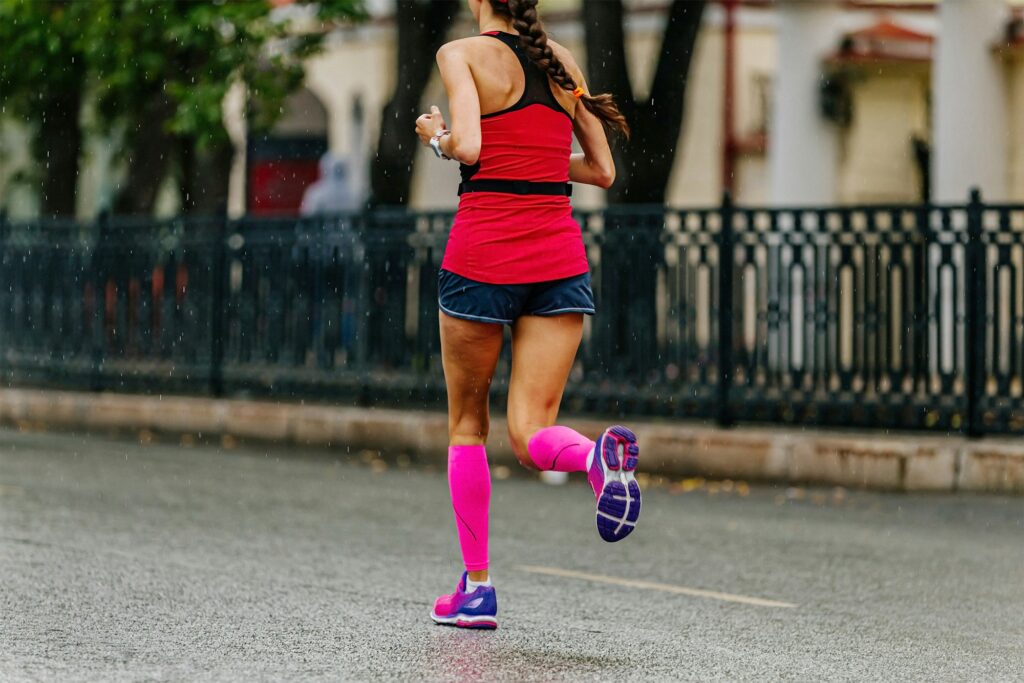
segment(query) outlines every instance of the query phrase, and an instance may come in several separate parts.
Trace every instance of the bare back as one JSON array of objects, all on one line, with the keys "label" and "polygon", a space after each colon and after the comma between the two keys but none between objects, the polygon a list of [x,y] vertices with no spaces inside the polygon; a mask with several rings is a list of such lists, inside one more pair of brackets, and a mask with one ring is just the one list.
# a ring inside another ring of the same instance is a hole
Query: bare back
[{"label": "bare back", "polygon": [[[515,104],[525,90],[525,78],[516,55],[501,43],[483,36],[475,36],[455,41],[466,56],[479,97],[481,114],[485,115],[503,110]],[[570,116],[574,115],[577,102],[573,95],[548,80],[553,95]],[[571,55],[567,50],[553,41],[548,42],[568,70],[582,81],[582,76]]]}]

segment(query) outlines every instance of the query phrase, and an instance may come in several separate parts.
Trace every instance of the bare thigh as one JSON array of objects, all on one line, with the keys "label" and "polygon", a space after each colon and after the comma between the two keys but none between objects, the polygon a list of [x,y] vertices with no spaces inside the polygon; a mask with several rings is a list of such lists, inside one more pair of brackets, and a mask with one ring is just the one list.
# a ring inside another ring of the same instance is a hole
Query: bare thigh
[{"label": "bare thigh", "polygon": [[555,424],[562,395],[582,337],[583,315],[578,312],[554,316],[523,316],[516,320],[512,333],[512,363],[507,410],[510,441],[518,459],[526,467],[536,469],[527,451],[527,444],[534,433],[540,429]]},{"label": "bare thigh", "polygon": [[503,338],[503,327],[499,324],[467,321],[439,312],[440,332],[443,366],[448,395],[449,441],[451,445],[479,445],[486,443],[489,427],[489,389],[501,349]]}]

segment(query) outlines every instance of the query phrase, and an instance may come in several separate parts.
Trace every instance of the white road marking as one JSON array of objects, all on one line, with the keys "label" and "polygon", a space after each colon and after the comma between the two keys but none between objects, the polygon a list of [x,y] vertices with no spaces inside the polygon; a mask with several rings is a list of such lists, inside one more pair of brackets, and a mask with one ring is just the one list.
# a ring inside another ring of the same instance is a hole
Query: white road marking
[{"label": "white road marking", "polygon": [[766,607],[785,608],[796,608],[798,604],[714,591],[704,590],[646,581],[614,577],[548,567],[525,565],[520,565],[515,568],[524,572],[584,580],[621,586],[679,594],[730,602]]}]

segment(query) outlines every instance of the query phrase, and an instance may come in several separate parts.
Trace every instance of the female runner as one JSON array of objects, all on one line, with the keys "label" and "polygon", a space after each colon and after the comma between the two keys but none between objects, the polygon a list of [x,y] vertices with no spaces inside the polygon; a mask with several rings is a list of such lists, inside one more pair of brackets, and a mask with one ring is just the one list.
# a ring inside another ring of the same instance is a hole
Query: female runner
[{"label": "female runner", "polygon": [[[461,162],[460,202],[439,274],[440,331],[449,410],[448,479],[465,569],[455,593],[437,599],[431,617],[437,623],[474,628],[496,628],[497,599],[488,574],[488,514],[491,486],[485,447],[489,427],[488,392],[503,341],[503,324],[512,327],[512,362],[507,411],[510,442],[519,460],[526,468],[585,473],[597,499],[596,526],[604,541],[618,542],[632,531],[640,513],[640,491],[634,477],[639,451],[634,434],[622,426],[609,427],[595,442],[565,426],[554,426],[563,390],[582,336],[583,314],[595,313],[588,264],[579,226],[571,216],[569,181],[609,187],[615,176],[605,126],[628,135],[628,125],[608,94],[589,96],[580,69],[568,50],[548,39],[536,11],[537,0],[467,0],[481,35],[448,42],[437,52],[437,61],[449,100],[451,127],[447,127],[437,106],[416,120],[416,134],[442,158]],[[574,132],[583,153],[570,153]]]}]

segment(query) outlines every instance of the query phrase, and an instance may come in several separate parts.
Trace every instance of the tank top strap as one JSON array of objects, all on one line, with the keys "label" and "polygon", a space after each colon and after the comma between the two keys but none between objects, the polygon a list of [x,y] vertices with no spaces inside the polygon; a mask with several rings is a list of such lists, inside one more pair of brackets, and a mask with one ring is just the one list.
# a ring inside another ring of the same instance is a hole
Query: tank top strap
[{"label": "tank top strap", "polygon": [[523,49],[518,35],[508,33],[500,31],[491,31],[481,34],[481,35],[497,39],[511,49],[516,55],[524,69],[529,62],[529,59]]}]

